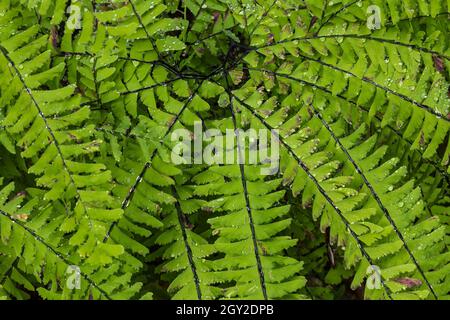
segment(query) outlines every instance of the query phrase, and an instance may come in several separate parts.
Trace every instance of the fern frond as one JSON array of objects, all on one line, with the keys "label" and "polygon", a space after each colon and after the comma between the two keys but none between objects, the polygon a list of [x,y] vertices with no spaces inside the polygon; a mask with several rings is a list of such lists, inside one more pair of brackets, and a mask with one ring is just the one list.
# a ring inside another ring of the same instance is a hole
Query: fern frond
[{"label": "fern frond", "polygon": [[[401,239],[386,245],[382,247],[387,250],[389,244],[392,255],[404,247],[407,241],[403,239],[403,233],[396,228],[387,228],[385,227],[373,229],[375,225],[370,226],[368,230],[364,226],[363,229],[357,228],[350,223],[349,218],[353,216],[350,212],[356,210],[355,217],[359,223],[366,224],[365,220],[369,218],[373,221],[378,209],[376,199],[381,191],[383,193],[391,191],[395,193],[394,189],[392,185],[397,183],[404,173],[398,171],[390,176],[380,176],[377,172],[377,168],[372,166],[380,160],[384,153],[383,148],[378,149],[378,151],[374,153],[372,157],[368,157],[365,163],[370,164],[369,170],[374,170],[370,176],[377,179],[377,184],[381,183],[382,179],[387,179],[382,189],[377,191],[368,189],[369,193],[376,194],[375,201],[375,207],[368,202],[368,198],[364,191],[357,192],[355,189],[360,189],[358,188],[353,189],[343,188],[342,192],[336,193],[336,187],[343,183],[343,186],[348,185],[351,180],[343,176],[330,179],[333,174],[333,170],[335,170],[340,166],[339,161],[329,162],[322,163],[327,160],[326,154],[320,155],[320,152],[316,155],[318,144],[309,144],[308,138],[308,134],[311,135],[311,129],[308,133],[304,127],[303,135],[307,140],[302,142],[295,147],[293,138],[297,135],[292,133],[291,128],[295,128],[294,133],[300,128],[291,126],[300,124],[301,119],[309,119],[314,112],[309,113],[306,107],[300,109],[300,113],[294,117],[292,121],[282,120],[281,115],[274,114],[269,117],[264,114],[265,104],[258,106],[255,103],[253,107],[248,103],[239,98],[234,94],[235,99],[265,126],[270,129],[277,128],[283,133],[280,137],[280,141],[290,155],[293,159],[290,165],[287,165],[285,173],[286,181],[290,185],[292,182],[292,187],[295,193],[303,191],[303,201],[306,205],[311,200],[313,209],[313,215],[316,217],[322,216],[321,223],[323,229],[330,225],[332,234],[338,238],[339,243],[345,243],[351,240],[345,240],[347,232],[350,232],[354,250],[361,251],[362,255],[370,262],[364,266],[367,266],[384,257],[378,255],[377,249],[370,247],[378,240],[392,232],[397,234]],[[330,205],[332,210],[337,212],[343,222],[341,228],[336,228],[336,218],[323,216],[326,202]],[[312,179],[313,185],[308,187],[308,183],[304,182],[305,177],[293,171],[294,167],[292,165],[298,162],[303,163],[302,169],[306,172],[306,178]],[[363,144],[358,152],[358,158],[367,157],[367,152],[369,152],[373,145],[374,139],[369,139],[363,149]],[[415,263],[415,264],[424,276],[424,271],[420,267],[414,253],[413,255],[407,244],[409,255]],[[385,169],[393,167],[397,161],[394,158],[393,161],[389,161],[385,163]],[[351,249],[347,248],[346,251],[346,258],[354,261],[348,265],[352,265],[356,261],[354,257],[347,253]],[[320,185],[325,183],[329,179],[331,183],[326,189]],[[254,103],[259,99],[252,96],[248,98]],[[311,165],[319,167],[310,173]],[[442,248],[436,252],[438,260],[442,250]],[[318,197],[314,190],[314,187],[318,189],[320,193]],[[391,219],[391,225],[397,227],[398,223],[397,224]],[[368,232],[375,232],[375,234],[360,235]],[[337,109],[333,109],[327,112],[335,113]],[[330,149],[325,144],[321,148]],[[304,152],[301,158],[297,153]],[[328,190],[329,187],[334,185],[333,189]],[[308,129],[315,126],[310,124]],[[410,191],[412,191],[412,186],[409,185]],[[322,143],[327,142],[321,138]],[[443,240],[441,234],[440,243]],[[286,109],[283,114],[287,115]],[[383,172],[380,167],[378,171]],[[269,123],[273,123],[273,128]],[[301,130],[297,133],[301,135]],[[297,139],[303,137],[299,135]],[[335,178],[337,182],[332,182]],[[421,195],[419,190],[419,200]],[[367,201],[367,205],[362,205]],[[393,202],[393,206],[398,204]],[[431,283],[428,288],[432,288]],[[315,103],[309,101],[306,103]],[[402,207],[404,206],[404,202],[402,202]],[[241,94],[245,91],[241,90]],[[394,294],[394,298],[398,297]],[[390,222],[386,221],[387,225]],[[310,152],[311,154],[305,153]]]},{"label": "fern frond", "polygon": [[298,274],[302,268],[302,263],[283,255],[283,251],[295,245],[296,241],[288,236],[278,235],[290,225],[290,219],[283,218],[289,213],[289,205],[277,206],[276,202],[281,202],[285,191],[277,190],[281,183],[281,179],[273,180],[263,179],[258,171],[263,167],[246,165],[242,155],[248,147],[242,144],[237,125],[238,121],[232,101],[229,106],[235,133],[235,149],[231,150],[239,160],[240,165],[213,166],[193,179],[195,183],[202,184],[196,189],[197,194],[205,196],[215,196],[208,204],[214,212],[224,212],[219,216],[208,220],[216,237],[215,246],[224,256],[211,262],[216,274],[227,287],[224,292],[225,298],[268,299],[302,297],[300,291],[307,281]]},{"label": "fern frond", "polygon": [[[450,286],[449,224],[450,96],[449,2],[438,0],[281,0],[97,1],[86,0],[12,0],[0,2],[0,186],[0,299],[179,299],[338,299],[349,298],[382,299],[448,299]],[[247,136],[246,129],[259,130],[259,137]],[[73,288],[73,279],[81,280],[79,288]],[[189,154],[180,144],[195,150]],[[280,158],[275,168],[272,156]]]},{"label": "fern frond", "polygon": [[[318,35],[298,37],[291,31],[287,38],[270,44],[258,46],[254,48],[267,61],[276,56],[284,60],[283,55],[288,52],[304,61],[299,63],[294,60],[287,60],[275,70],[264,68],[259,71],[282,77],[312,83],[329,91],[334,95],[339,95],[358,105],[371,103],[368,120],[372,119],[382,113],[382,127],[390,125],[403,132],[404,138],[412,142],[412,149],[422,150],[425,158],[430,159],[435,155],[438,146],[443,142],[449,127],[447,116],[450,103],[447,96],[447,84],[448,72],[437,68],[436,62],[442,59],[448,60],[448,44],[445,36],[448,32],[448,26],[443,17],[426,24],[433,27],[426,38],[415,37],[424,33],[407,24],[381,30],[367,36],[361,35],[370,32],[365,26],[356,24],[344,24],[342,30],[325,29]],[[408,35],[412,38],[409,43],[394,41],[399,34]],[[248,60],[252,62],[252,70],[258,70],[256,56]],[[439,51],[427,49],[435,47]],[[444,156],[442,163],[448,162]],[[389,64],[392,59],[395,63]],[[299,49],[305,53],[301,54]]]},{"label": "fern frond", "polygon": [[164,231],[156,238],[155,243],[164,246],[164,252],[161,257],[167,261],[160,268],[161,272],[169,272],[178,274],[171,282],[168,291],[174,293],[172,299],[196,299],[200,300],[205,299],[213,299],[221,295],[221,289],[213,286],[218,280],[214,274],[206,259],[215,253],[216,249],[205,239],[194,231],[194,226],[190,224],[191,216],[197,211],[201,209],[206,202],[205,201],[193,198],[193,190],[188,186],[177,184],[177,187],[173,187],[173,194],[177,201],[174,207],[166,209],[167,213],[164,219]]},{"label": "fern frond", "polygon": [[70,267],[79,265],[79,258],[74,257],[67,243],[61,243],[62,232],[58,230],[59,224],[63,221],[64,217],[60,215],[55,215],[51,207],[39,208],[41,212],[34,212],[39,204],[36,198],[24,204],[25,193],[19,194],[10,200],[10,195],[14,190],[14,184],[10,183],[1,190],[0,205],[1,250],[2,254],[1,282],[4,293],[17,299],[26,299],[30,297],[27,292],[37,290],[44,297],[51,297],[81,299],[90,297],[110,299],[110,294],[100,287],[100,282],[96,283],[93,278],[100,279],[92,267],[86,267],[86,271],[80,271],[80,277],[87,281],[80,290],[74,290],[63,283],[59,283],[60,279],[67,279],[66,274]]}]

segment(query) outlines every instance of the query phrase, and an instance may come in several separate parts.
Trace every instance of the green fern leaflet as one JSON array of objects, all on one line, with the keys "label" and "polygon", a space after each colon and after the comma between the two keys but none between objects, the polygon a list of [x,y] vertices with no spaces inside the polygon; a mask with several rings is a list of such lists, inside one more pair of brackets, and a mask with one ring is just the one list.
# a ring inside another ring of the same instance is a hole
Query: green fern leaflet
[{"label": "green fern leaflet", "polygon": [[[450,141],[450,2],[446,0],[126,0],[0,0],[0,299],[253,299],[257,300],[280,299],[450,299],[449,207]],[[179,132],[190,137],[183,147],[195,146],[193,153],[180,152]],[[230,161],[205,162],[206,150],[213,159]]]}]

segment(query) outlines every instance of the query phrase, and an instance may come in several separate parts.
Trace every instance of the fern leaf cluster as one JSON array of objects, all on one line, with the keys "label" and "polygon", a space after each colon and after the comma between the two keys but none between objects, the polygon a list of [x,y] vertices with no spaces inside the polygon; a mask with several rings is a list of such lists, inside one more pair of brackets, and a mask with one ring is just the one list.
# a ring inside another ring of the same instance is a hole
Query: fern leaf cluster
[{"label": "fern leaf cluster", "polygon": [[[448,299],[450,295],[449,211],[450,111],[450,3],[443,0],[356,0],[171,0],[90,1],[86,0],[1,0],[0,13],[0,299],[331,299],[354,298],[377,299]],[[214,159],[234,159],[213,164],[198,160],[212,138],[195,133],[199,126],[225,139],[213,149]],[[174,160],[174,150],[179,147],[176,132],[188,133],[189,143],[203,150]],[[248,155],[269,140],[266,156],[280,156],[277,169],[261,155],[253,163]],[[268,133],[253,140],[244,133],[250,129]],[[376,28],[369,28],[370,15],[378,12]]]}]

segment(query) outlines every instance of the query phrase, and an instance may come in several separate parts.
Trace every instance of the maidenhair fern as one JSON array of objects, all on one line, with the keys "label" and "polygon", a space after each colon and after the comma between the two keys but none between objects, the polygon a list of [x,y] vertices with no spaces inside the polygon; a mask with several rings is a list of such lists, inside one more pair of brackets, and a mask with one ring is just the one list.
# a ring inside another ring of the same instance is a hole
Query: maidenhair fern
[{"label": "maidenhair fern", "polygon": [[[380,299],[448,299],[450,295],[449,211],[450,111],[450,3],[444,0],[334,0],[127,0],[1,0],[0,13],[0,299],[334,299],[351,298]],[[207,162],[207,149],[211,158],[226,161]],[[189,137],[180,147],[181,135]]]}]

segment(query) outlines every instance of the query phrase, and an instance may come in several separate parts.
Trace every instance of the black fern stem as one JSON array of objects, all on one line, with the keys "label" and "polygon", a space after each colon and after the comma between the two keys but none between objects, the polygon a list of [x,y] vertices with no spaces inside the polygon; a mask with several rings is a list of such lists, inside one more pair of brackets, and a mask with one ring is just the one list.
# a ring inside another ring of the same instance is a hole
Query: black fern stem
[{"label": "black fern stem", "polygon": [[[268,299],[265,282],[265,278],[260,256],[259,253],[257,238],[251,210],[249,197],[246,183],[245,174],[244,164],[242,163],[242,159],[241,159],[239,166],[240,167],[241,179],[243,187],[247,213],[248,213],[250,228],[251,228],[252,238],[257,265],[258,270],[260,277],[260,281],[264,299],[266,300]],[[237,141],[237,145],[239,157],[242,157],[241,152],[241,146],[239,142],[239,132],[236,125],[236,119],[233,108],[231,102],[230,107],[232,111],[233,116],[233,121],[235,128],[235,133]]]},{"label": "black fern stem", "polygon": [[[198,300],[202,300],[202,294],[200,286],[200,283],[195,263],[193,256],[192,250],[187,237],[186,229],[185,225],[184,214],[181,209],[179,201],[176,201],[175,206],[182,235],[189,263],[193,276]],[[172,191],[176,199],[180,198],[177,193],[176,188],[172,186]]]},{"label": "black fern stem", "polygon": [[450,56],[442,52],[435,51],[430,49],[419,46],[420,45],[406,43],[390,39],[386,39],[382,38],[369,36],[365,35],[351,34],[337,34],[333,35],[319,35],[300,37],[296,37],[275,42],[259,46],[250,47],[251,50],[254,51],[278,45],[291,42],[313,40],[317,39],[340,38],[352,38],[357,39],[368,40],[391,44],[399,46],[403,46],[414,50],[432,54],[435,54],[448,60],[450,60]]},{"label": "black fern stem", "polygon": [[201,43],[216,36],[224,33],[224,30],[222,30],[217,32],[216,32],[202,38],[192,42],[186,42],[188,51],[192,46],[193,46]]},{"label": "black fern stem", "polygon": [[[252,46],[248,47],[248,51],[255,51],[287,43],[298,41],[304,41],[320,39],[349,38],[373,41],[384,43],[388,43],[393,45],[406,47],[418,51],[436,55],[450,61],[450,56],[444,52],[440,52],[423,47],[416,44],[406,43],[400,41],[365,35],[353,34],[334,34],[332,35],[315,35],[299,37],[295,37],[266,44],[258,46]],[[187,43],[188,47],[194,45],[198,44],[204,41],[223,33],[223,31],[219,31],[204,38],[191,43]],[[75,52],[61,51],[60,55],[80,55],[93,56],[90,52]],[[118,57],[120,59],[125,60],[136,61],[145,63],[158,64],[161,60],[152,61],[148,61],[131,58]]]},{"label": "black fern stem", "polygon": [[183,79],[180,77],[176,77],[176,78],[162,82],[158,83],[145,87],[133,90],[126,91],[120,92],[120,95],[134,94],[137,93],[147,90],[153,89],[158,87],[167,85],[172,83],[180,79]]},{"label": "black fern stem", "polygon": [[9,277],[10,277],[15,267],[16,268],[17,268],[17,264],[20,258],[18,255],[12,262],[10,267],[5,271],[3,276],[0,280],[0,283],[3,283]]},{"label": "black fern stem", "polygon": [[51,128],[46,117],[42,111],[40,107],[32,93],[31,89],[27,86],[21,74],[17,68],[13,61],[9,56],[8,52],[4,47],[0,45],[0,50],[4,56],[11,65],[22,84],[37,110],[39,115],[42,119],[46,128],[49,133],[56,148],[64,169],[67,173],[69,177],[71,184],[75,187],[76,193],[76,200],[80,202],[83,207],[84,215],[88,220],[90,229],[93,227],[92,222],[87,212],[86,207],[81,199],[81,197],[72,175],[68,167],[65,159],[62,153],[61,148],[52,129]]},{"label": "black fern stem", "polygon": [[157,53],[159,60],[162,60],[160,53],[153,38],[149,35],[148,31],[143,23],[142,18],[138,13],[134,3],[132,0],[127,1],[129,2],[136,17],[139,23],[143,29],[146,35],[146,36],[150,42],[154,51]]},{"label": "black fern stem", "polygon": [[[158,57],[158,60],[162,62],[163,60],[161,53],[159,51],[155,41],[150,35],[146,27],[143,22],[142,18],[139,14],[133,1],[131,0],[128,1],[132,8],[133,12],[137,19],[140,25],[143,29],[145,33],[148,40],[150,41],[152,48],[156,53]],[[178,73],[171,65],[170,67],[172,68]],[[172,56],[172,53],[169,53],[170,56]],[[169,66],[169,63],[165,65]]]},{"label": "black fern stem", "polygon": [[264,19],[270,12],[273,8],[277,2],[279,0],[274,0],[273,2],[268,9],[266,9],[264,13],[263,13],[261,17],[252,29],[249,34],[249,38],[250,40],[252,36]]},{"label": "black fern stem", "polygon": [[[179,72],[170,65],[164,61],[163,60],[159,60],[149,61],[135,58],[125,57],[118,57],[119,60],[138,62],[148,64],[150,64],[154,66],[161,66],[163,67],[170,72],[184,79],[190,78],[195,79],[200,79],[205,76],[204,75],[198,74],[183,74]],[[79,56],[94,57],[95,55],[88,52],[81,52],[65,51],[61,51],[58,56],[64,57],[69,56]]]},{"label": "black fern stem", "polygon": [[238,0],[238,4],[239,3],[243,13],[244,21],[244,30],[247,34],[247,36],[249,36],[248,21],[247,11],[245,6],[243,4],[242,0]]},{"label": "black fern stem", "polygon": [[[129,190],[123,202],[122,201],[121,209],[124,210],[128,207],[140,183],[142,182],[147,171],[150,167],[154,157],[157,152],[156,148],[152,153],[152,154],[149,160],[144,164],[143,168],[140,173],[137,177],[134,184]],[[200,88],[203,81],[201,83],[191,95],[185,103],[179,112],[171,123],[164,135],[162,139],[163,140],[166,138],[173,128],[196,94]],[[110,236],[110,234],[115,226],[117,225],[118,221],[116,221],[111,224],[102,242],[106,242]]]},{"label": "black fern stem", "polygon": [[31,91],[26,84],[21,74],[8,54],[6,49],[0,45],[0,50],[5,57],[8,61],[14,70],[17,76],[21,82],[36,108],[40,116],[43,120],[46,127],[50,134],[60,156],[65,169],[68,173],[71,179],[71,182],[75,185],[74,181],[68,169],[65,159],[62,154],[59,144],[56,139],[55,135],[49,125],[48,121],[46,117],[39,106]]},{"label": "black fern stem", "polygon": [[332,14],[324,21],[322,22],[321,20],[321,24],[318,29],[316,33],[319,33],[324,26],[333,18],[335,17],[340,13],[344,11],[348,8],[361,1],[362,0],[355,0],[355,1],[345,4],[338,10]]},{"label": "black fern stem", "polygon": [[[167,81],[161,82],[148,86],[133,90],[119,92],[120,96],[125,96],[123,95],[138,93],[146,90],[150,90],[161,86],[165,86],[178,80],[182,78],[177,77],[177,78],[172,79]],[[99,99],[95,99],[97,100],[91,100],[80,104],[80,107],[88,105],[90,105],[93,103],[99,104],[97,103],[101,100]],[[102,110],[102,108],[100,107],[96,107],[98,108],[91,107],[91,110]]]},{"label": "black fern stem", "polygon": [[239,166],[241,175],[241,179],[243,188],[246,205],[247,212],[252,235],[252,238],[259,277],[264,300],[268,300],[264,271],[262,265],[258,247],[258,243],[251,209],[249,197],[245,175],[245,170],[243,161],[242,156],[242,147],[240,143],[240,136],[239,131],[237,125],[236,117],[233,105],[232,98],[232,94],[229,88],[228,80],[226,74],[224,74],[225,80],[226,78],[227,91],[230,101],[229,108],[231,112],[232,116],[235,134],[237,142],[237,151],[239,158]]},{"label": "black fern stem", "polygon": [[[248,67],[246,66],[241,68],[244,70],[250,70],[264,73],[268,73],[278,77],[286,78],[292,81],[300,83],[320,90],[331,95],[333,93],[328,89],[324,87],[308,81],[290,76],[285,74],[278,73],[267,69],[263,69]],[[430,159],[425,159],[419,149],[415,151],[417,151],[420,155],[422,159],[430,164],[443,176],[445,180],[449,183],[449,176],[445,169],[441,168],[440,164]],[[351,100],[340,94],[338,94],[335,96],[349,103],[365,112],[369,112],[367,109]],[[403,135],[397,130],[390,125],[386,126],[400,138],[411,146],[412,144],[411,142],[403,138]],[[375,115],[378,121],[382,122],[382,118],[379,115]]]},{"label": "black fern stem", "polygon": [[[321,14],[320,21],[323,22],[325,16],[325,13],[328,6],[329,0],[325,0],[323,3],[322,13]],[[317,33],[319,32],[322,27],[322,26],[327,22],[321,24],[321,26],[319,27],[319,31]]]},{"label": "black fern stem", "polygon": [[[73,263],[66,258],[51,245],[49,244],[40,236],[34,231],[26,226],[21,222],[12,218],[8,213],[0,209],[0,214],[7,218],[14,224],[19,226],[27,232],[37,241],[46,247],[50,251],[58,258],[68,266],[75,265],[77,264]],[[102,294],[106,298],[109,300],[112,300],[108,293],[102,289],[87,275],[80,270],[80,275]]]},{"label": "black fern stem", "polygon": [[154,66],[161,66],[173,74],[175,74],[178,78],[179,79],[193,79],[200,80],[204,79],[208,76],[207,75],[192,73],[194,74],[182,73],[180,72],[175,69],[167,63],[163,61],[160,60],[150,61],[140,59],[125,57],[120,57],[117,59],[121,60],[139,62],[141,63],[150,64]]},{"label": "black fern stem", "polygon": [[[358,247],[362,254],[369,263],[371,265],[375,265],[372,259],[367,252],[365,248],[363,243],[359,239],[357,235],[352,229],[349,221],[345,217],[341,211],[312,174],[309,169],[303,161],[297,156],[295,152],[284,140],[280,135],[278,138],[280,143],[284,146],[289,153],[298,163],[322,195],[333,208],[339,216],[343,222],[346,228],[350,234],[356,242]],[[255,112],[250,106],[235,95],[231,93],[235,99],[257,118],[269,130],[275,129],[267,123],[264,118]],[[382,285],[385,290],[388,297],[392,300],[390,289],[386,285],[381,275],[380,280]]]},{"label": "black fern stem", "polygon": [[398,228],[392,217],[387,209],[383,204],[379,196],[365,175],[362,170],[355,161],[340,140],[335,134],[329,125],[325,120],[317,109],[311,104],[310,106],[314,113],[317,118],[319,118],[337,144],[345,154],[348,159],[352,164],[368,188],[375,199],[379,207],[382,211],[385,216],[388,220],[397,235],[402,242],[405,249],[429,288],[435,299],[438,299],[438,297],[420,265],[406,242],[403,235]]},{"label": "black fern stem", "polygon": [[[200,14],[204,8],[204,6],[207,0],[202,0],[202,1],[199,6],[199,8],[193,19],[189,19],[188,25],[184,38],[184,42],[186,42],[188,36],[191,31],[194,24],[193,25],[192,20],[195,23]],[[186,6],[186,4],[184,1],[184,5]]]},{"label": "black fern stem", "polygon": [[[98,57],[95,55],[93,58],[94,60],[92,68],[94,85],[95,90],[96,102],[97,106],[99,109],[103,109],[101,99],[99,93],[99,85],[97,79],[97,65]],[[94,14],[95,27],[98,27],[98,20],[95,14],[97,10],[96,4],[94,0],[91,0],[91,4],[93,8]]]}]

